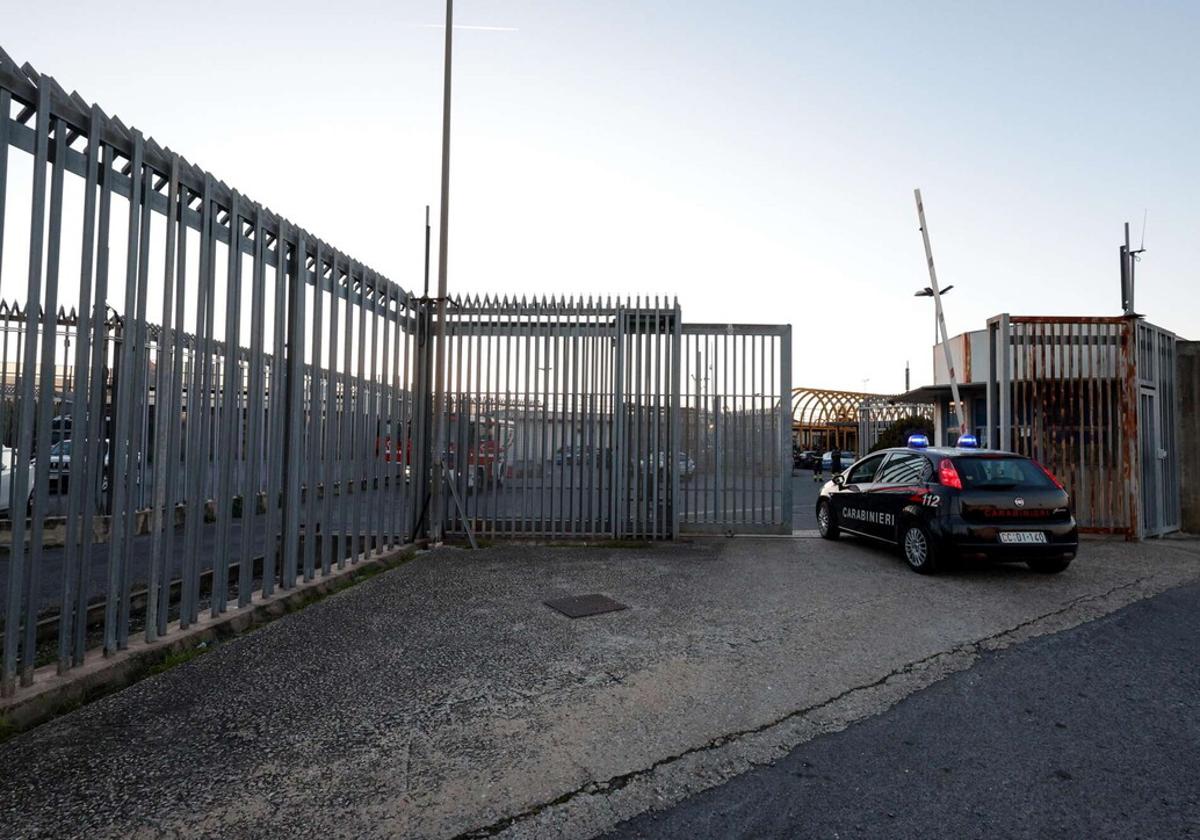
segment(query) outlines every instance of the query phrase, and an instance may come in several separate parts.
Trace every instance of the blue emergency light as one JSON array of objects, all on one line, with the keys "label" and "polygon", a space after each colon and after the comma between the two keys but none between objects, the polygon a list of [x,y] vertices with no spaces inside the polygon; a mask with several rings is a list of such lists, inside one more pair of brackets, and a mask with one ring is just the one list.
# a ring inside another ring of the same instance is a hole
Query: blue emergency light
[{"label": "blue emergency light", "polygon": [[975,436],[969,434],[965,434],[960,436],[957,442],[957,448],[978,448],[978,442]]},{"label": "blue emergency light", "polygon": [[908,437],[907,443],[908,447],[920,449],[929,447],[929,442],[927,436],[923,434],[913,434]]}]

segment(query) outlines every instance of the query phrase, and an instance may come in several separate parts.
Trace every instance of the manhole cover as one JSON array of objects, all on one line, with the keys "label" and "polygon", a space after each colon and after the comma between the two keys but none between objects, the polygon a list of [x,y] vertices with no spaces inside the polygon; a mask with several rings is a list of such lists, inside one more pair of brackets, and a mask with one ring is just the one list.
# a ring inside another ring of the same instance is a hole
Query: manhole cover
[{"label": "manhole cover", "polygon": [[570,618],[578,618],[627,609],[629,607],[601,594],[586,594],[545,601],[545,605]]}]

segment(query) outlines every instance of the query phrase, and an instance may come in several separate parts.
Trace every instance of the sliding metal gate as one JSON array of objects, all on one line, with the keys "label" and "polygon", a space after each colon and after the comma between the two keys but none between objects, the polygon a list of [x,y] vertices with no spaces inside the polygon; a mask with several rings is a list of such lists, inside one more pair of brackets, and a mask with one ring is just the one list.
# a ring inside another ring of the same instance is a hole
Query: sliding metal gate
[{"label": "sliding metal gate", "polygon": [[791,326],[684,324],[681,355],[683,364],[681,412],[679,517],[681,531],[696,533],[792,533],[791,432]]},{"label": "sliding metal gate", "polygon": [[679,307],[676,303],[485,300],[456,301],[448,309],[446,476],[448,480],[445,530],[462,534],[468,526],[479,536],[672,538],[677,464],[669,456],[677,438]]}]

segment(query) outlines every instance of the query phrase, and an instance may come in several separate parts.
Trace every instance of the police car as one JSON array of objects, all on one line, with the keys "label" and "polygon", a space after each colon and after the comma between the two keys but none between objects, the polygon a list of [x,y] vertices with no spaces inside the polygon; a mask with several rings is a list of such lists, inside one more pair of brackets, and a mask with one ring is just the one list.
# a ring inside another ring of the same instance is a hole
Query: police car
[{"label": "police car", "polygon": [[1035,572],[1056,573],[1066,569],[1078,550],[1078,533],[1066,489],[1051,472],[1036,461],[1011,452],[978,448],[975,438],[965,434],[954,448],[930,447],[925,435],[912,435],[906,448],[883,449],[860,459],[822,487],[815,509],[820,535],[833,540],[843,533],[899,546],[910,567],[921,574],[935,573],[951,556],[983,556],[997,560],[1026,562]]}]

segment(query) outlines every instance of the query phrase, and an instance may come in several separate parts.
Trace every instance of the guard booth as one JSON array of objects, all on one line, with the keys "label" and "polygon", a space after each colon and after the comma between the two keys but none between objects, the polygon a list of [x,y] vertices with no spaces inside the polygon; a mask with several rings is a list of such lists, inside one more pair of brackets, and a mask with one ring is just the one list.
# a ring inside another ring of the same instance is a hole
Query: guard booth
[{"label": "guard booth", "polygon": [[989,319],[987,328],[986,431],[989,445],[1015,451],[1043,462],[1070,490],[1081,531],[1122,534],[1131,539],[1158,536],[1180,529],[1179,420],[1176,409],[1176,335],[1136,316],[1096,317],[1001,315]]}]

